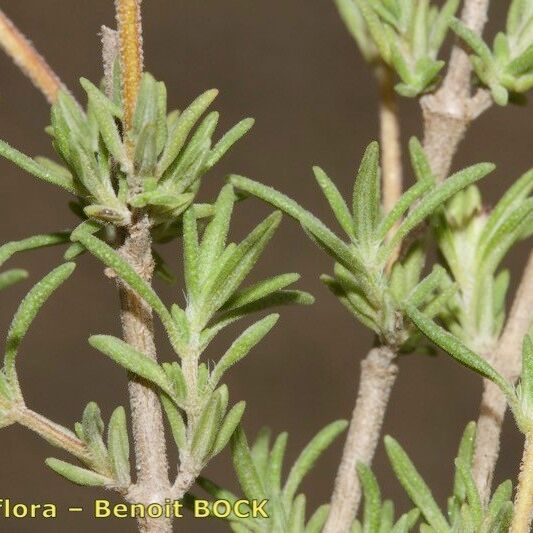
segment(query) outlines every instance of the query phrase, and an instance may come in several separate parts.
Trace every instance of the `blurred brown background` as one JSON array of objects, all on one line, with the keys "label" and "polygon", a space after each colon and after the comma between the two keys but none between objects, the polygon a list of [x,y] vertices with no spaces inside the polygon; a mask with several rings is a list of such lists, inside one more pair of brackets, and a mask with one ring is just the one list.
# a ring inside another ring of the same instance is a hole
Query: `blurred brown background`
[{"label": "blurred brown background", "polygon": [[[349,194],[362,149],[377,136],[375,83],[339,19],[331,0],[153,0],[144,2],[145,56],[147,69],[167,83],[171,107],[181,107],[206,88],[217,87],[221,93],[215,107],[222,112],[221,131],[247,115],[258,119],[253,131],[204,182],[202,197],[211,200],[222,184],[225,173],[233,171],[259,179],[290,194],[330,222],[329,211],[312,178],[311,165],[319,163],[336,179],[342,191]],[[248,400],[245,424],[250,437],[265,423],[275,431],[290,430],[288,463],[321,427],[335,419],[351,415],[361,359],[371,344],[371,335],[359,326],[317,279],[320,273],[330,271],[331,263],[290,219],[286,219],[253,276],[295,271],[303,274],[299,285],[318,297],[313,307],[284,309],[278,327],[228,376],[232,401]],[[98,400],[106,418],[117,404],[126,404],[125,377],[121,370],[89,347],[86,340],[90,333],[118,333],[117,293],[95,260],[84,255],[75,274],[39,315],[23,345],[19,363],[27,404],[62,424],[72,426],[89,400]],[[413,355],[404,358],[384,429],[404,444],[441,503],[450,492],[453,459],[462,427],[477,415],[481,380],[442,355],[436,358]],[[1,6],[32,39],[67,84],[81,98],[77,78],[82,75],[96,81],[101,77],[99,33],[100,24],[113,25],[112,0],[2,0]],[[56,502],[62,510],[69,505],[90,505],[97,491],[73,487],[43,466],[44,457],[62,455],[21,428],[11,426],[0,433],[0,497],[25,502]],[[494,202],[513,179],[531,165],[531,118],[530,108],[492,109],[472,126],[454,164],[454,168],[483,160],[495,161],[499,169],[482,184],[487,202]],[[71,227],[75,222],[66,205],[66,195],[0,161],[2,181],[0,241],[22,238],[34,233]],[[29,154],[52,154],[43,128],[49,123],[49,108],[40,95],[5,57],[0,54],[0,136]],[[135,531],[134,521],[91,521],[89,514],[69,516],[64,510],[60,521],[0,521],[0,532]],[[61,261],[61,250],[51,249],[18,256],[8,265],[29,268],[31,279],[2,294],[0,330],[5,331],[20,299],[33,282]],[[342,438],[319,463],[304,485],[312,509],[329,498],[342,444]],[[511,422],[507,421],[496,480],[516,477],[521,440]],[[393,498],[404,511],[408,501],[393,477],[381,445],[374,464],[385,496]],[[237,208],[233,234],[240,237],[269,210],[252,200]],[[420,112],[415,102],[401,100],[404,140],[420,131]],[[211,464],[206,474],[232,487],[236,485],[226,453]],[[224,524],[187,519],[176,524],[179,531],[224,531]],[[504,2],[494,2],[488,34],[504,23]],[[516,279],[525,260],[525,245],[509,259]],[[167,301],[182,297],[181,289],[157,284]],[[174,243],[163,250],[165,257],[178,268],[178,252]],[[211,353],[212,357],[233,339],[226,334]],[[169,345],[160,338],[161,358],[171,358]]]}]

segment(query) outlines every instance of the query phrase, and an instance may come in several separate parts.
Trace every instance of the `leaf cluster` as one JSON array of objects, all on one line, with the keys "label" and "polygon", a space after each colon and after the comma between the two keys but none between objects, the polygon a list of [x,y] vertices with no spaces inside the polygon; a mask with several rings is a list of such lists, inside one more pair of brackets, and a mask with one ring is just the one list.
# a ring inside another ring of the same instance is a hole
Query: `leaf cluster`
[{"label": "leaf cluster", "polygon": [[533,2],[529,0],[512,0],[509,4],[505,31],[498,32],[494,39],[492,49],[485,43],[483,39],[457,19],[452,20],[451,26],[454,31],[469,47],[473,52],[471,59],[475,71],[481,82],[489,88],[496,103],[500,105],[506,105],[510,99],[521,103],[520,95],[533,87]]},{"label": "leaf cluster", "polygon": [[195,206],[188,207],[183,219],[183,253],[186,290],[184,308],[175,302],[169,310],[153,290],[115,250],[88,232],[73,232],[73,238],[115,272],[118,277],[141,296],[152,308],[161,320],[179,360],[161,365],[119,339],[111,336],[97,335],[89,339],[90,344],[131,372],[151,383],[158,391],[183,463],[197,472],[214,456],[224,448],[241,419],[245,405],[241,401],[228,410],[228,389],[220,383],[227,370],[246,357],[253,347],[267,334],[277,321],[279,315],[271,314],[249,326],[232,344],[212,368],[200,359],[216,334],[229,325],[253,312],[265,310],[273,306],[292,304],[310,304],[314,299],[306,293],[284,289],[298,279],[299,275],[287,274],[271,278],[241,289],[243,283],[274,233],[280,221],[280,213],[275,213],[265,219],[240,243],[226,243],[235,199],[232,185],[225,185],[214,205],[214,214],[200,238],[196,220]]},{"label": "leaf cluster", "polygon": [[362,488],[364,504],[363,513],[361,520],[356,520],[352,526],[350,533],[407,533],[413,529],[419,517],[420,513],[416,508],[404,514],[395,522],[394,515],[395,511],[393,502],[389,500],[382,501],[381,492],[376,478],[370,468],[362,463],[358,463],[357,468],[358,474]]},{"label": "leaf cluster", "polygon": [[482,356],[468,348],[462,340],[450,333],[417,310],[415,306],[407,303],[406,310],[411,320],[426,337],[460,363],[495,383],[505,396],[520,430],[525,434],[533,430],[533,345],[529,336],[524,337],[522,353],[522,368],[519,382],[516,386],[499,372]]},{"label": "leaf cluster", "polygon": [[[423,221],[432,216],[456,193],[487,175],[495,167],[487,162],[475,165],[456,173],[443,183],[437,185],[419,142],[413,138],[410,143],[411,162],[417,182],[404,193],[391,211],[387,214],[382,211],[378,143],[371,143],[366,150],[354,183],[352,205],[350,209],[333,182],[322,169],[315,167],[315,177],[348,240],[343,240],[318,219],[291,199],[272,188],[239,176],[231,176],[230,181],[245,194],[256,196],[280,209],[299,222],[308,236],[335,259],[334,276],[322,276],[323,281],[358,320],[378,334],[381,340],[392,346],[403,347],[410,337],[410,326],[404,322],[403,306],[406,300],[412,300],[430,316],[434,316],[442,310],[454,290],[444,270],[437,266],[427,277],[420,281],[424,265],[424,256],[419,243],[411,242],[413,232]],[[405,254],[396,260],[398,248],[404,248]]]},{"label": "leaf cluster", "polygon": [[407,494],[422,515],[425,521],[420,527],[421,533],[450,533],[454,532],[469,533],[506,533],[509,528],[513,512],[511,480],[506,481],[497,487],[486,509],[482,504],[481,499],[472,475],[472,464],[474,453],[476,426],[472,421],[464,431],[455,461],[455,471],[453,493],[449,498],[446,513],[442,512],[435,500],[430,489],[402,447],[390,436],[385,437],[386,450],[395,473]]},{"label": "leaf cluster", "polygon": [[445,63],[438,59],[439,52],[446,36],[451,19],[458,7],[460,0],[447,0],[441,8],[431,4],[428,0],[335,0],[340,14],[353,37],[354,37],[366,60],[376,63],[380,61],[393,68],[401,79],[395,88],[402,96],[413,97],[431,90],[438,80],[438,75]]},{"label": "leaf cluster", "polygon": [[181,112],[176,110],[167,113],[167,98],[165,85],[146,73],[143,77],[133,119],[133,128],[125,133],[122,107],[118,96],[109,98],[97,87],[82,77],[81,83],[88,96],[87,111],[83,109],[68,92],[61,92],[51,111],[51,126],[46,129],[63,164],[42,157],[32,159],[2,141],[0,145],[0,154],[34,176],[63,188],[78,197],[78,211],[82,217],[117,226],[127,226],[132,221],[132,212],[141,209],[150,215],[152,224],[157,227],[159,240],[175,236],[177,219],[194,200],[202,178],[253,125],[253,119],[246,119],[238,123],[217,142],[212,141],[219,116],[217,112],[210,113],[201,121],[202,116],[218,94],[216,90],[206,91]]},{"label": "leaf cluster", "polygon": [[499,270],[502,261],[515,243],[530,236],[533,228],[533,199],[530,194],[533,189],[533,169],[516,180],[491,211],[483,208],[481,195],[477,187],[472,186],[456,194],[448,203],[445,210],[434,220],[434,228],[439,248],[446,262],[453,280],[458,289],[449,303],[449,308],[442,316],[447,328],[474,348],[481,350],[492,344],[499,337],[505,318],[505,301],[510,279],[508,269]]},{"label": "leaf cluster", "polygon": [[[231,444],[233,463],[244,497],[249,500],[268,500],[267,506],[268,518],[257,517],[241,518],[232,515],[228,517],[232,530],[237,533],[254,532],[264,532],[319,533],[324,525],[329,509],[328,505],[321,506],[313,514],[310,519],[306,521],[306,496],[298,492],[299,486],[322,454],[345,429],[347,425],[347,421],[336,421],[323,428],[302,451],[292,466],[284,483],[282,481],[284,457],[288,438],[287,432],[279,434],[271,446],[271,431],[267,428],[262,429],[250,448],[243,430],[240,426],[234,433]],[[198,482],[200,486],[216,499],[222,498],[234,502],[238,500],[237,496],[206,479],[200,478]]]},{"label": "leaf cluster", "polygon": [[86,447],[88,451],[89,458],[83,461],[88,468],[83,468],[58,459],[50,458],[46,460],[46,464],[59,475],[76,484],[86,486],[100,486],[125,491],[131,483],[129,454],[130,450],[125,410],[120,406],[115,409],[111,416],[107,431],[107,440],[104,435],[105,426],[101,416],[101,410],[95,402],[90,402],[84,410],[82,421],[75,424],[75,434]]}]

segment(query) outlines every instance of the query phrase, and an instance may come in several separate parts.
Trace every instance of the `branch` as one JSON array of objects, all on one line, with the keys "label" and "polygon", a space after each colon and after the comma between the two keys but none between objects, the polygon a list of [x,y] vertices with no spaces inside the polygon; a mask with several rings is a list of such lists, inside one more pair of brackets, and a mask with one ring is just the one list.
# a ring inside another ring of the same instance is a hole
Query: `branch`
[{"label": "branch", "polygon": [[43,94],[51,105],[56,101],[59,90],[66,90],[66,88],[59,78],[50,67],[46,61],[37,51],[29,40],[20,32],[9,18],[0,9],[0,45],[6,53],[22,71]]},{"label": "branch", "polygon": [[402,193],[402,164],[400,134],[400,127],[393,80],[393,72],[387,65],[377,71],[380,89],[380,107],[379,111],[380,123],[381,162],[382,178],[383,204],[384,212],[388,213],[396,204]]},{"label": "branch", "polygon": [[123,104],[124,110],[124,121],[126,132],[131,128],[143,67],[142,29],[141,18],[141,0],[115,0],[116,18],[119,35],[122,78]]},{"label": "branch", "polygon": [[26,406],[22,405],[15,408],[14,418],[16,422],[36,433],[49,443],[68,452],[79,459],[83,462],[90,462],[91,458],[89,451],[83,442],[76,437],[76,435],[65,428],[49,420],[43,416],[29,409]]},{"label": "branch", "polygon": [[323,533],[348,533],[355,518],[361,497],[361,489],[357,474],[356,467],[359,462],[370,466],[381,434],[381,429],[392,389],[395,382],[398,370],[394,360],[396,355],[389,347],[383,346],[371,350],[361,364],[361,374],[358,394],[335,483],[334,491],[331,502],[329,515]]},{"label": "branch", "polygon": [[[457,43],[453,48],[446,76],[440,88],[436,93],[425,96],[420,100],[424,119],[424,147],[434,173],[438,179],[443,180],[448,175],[453,157],[471,121],[478,116],[492,104],[489,94],[486,90],[482,89],[472,97],[471,90],[471,79],[472,69],[467,52]],[[486,22],[490,0],[466,0],[461,15],[461,19],[464,24],[477,34],[481,35]]]},{"label": "branch", "polygon": [[[137,472],[137,479],[127,496],[130,501],[145,503],[163,503],[169,494],[168,463],[162,411],[158,396],[149,384],[135,376],[129,375],[129,390]],[[125,137],[131,128],[143,66],[142,36],[140,0],[115,0],[121,66]],[[121,318],[124,340],[133,347],[153,360],[157,360],[154,338],[152,310],[142,298],[127,285],[118,280],[121,305]],[[151,284],[154,267],[151,245],[151,222],[148,216],[141,213],[134,213],[134,222],[127,230],[127,234],[120,253],[144,280]],[[167,533],[173,530],[169,517],[137,519],[140,531],[146,533]],[[134,176],[127,176],[131,185]]]},{"label": "branch", "polygon": [[533,516],[533,433],[529,433],[526,437],[522,461],[520,469],[519,482],[514,504],[513,520],[510,529],[510,533],[521,533],[532,530],[530,528]]},{"label": "branch", "polygon": [[[473,465],[473,473],[478,489],[483,501],[487,502],[490,496],[493,476],[496,463],[499,455],[501,431],[504,417],[507,407],[507,402],[500,389],[491,382],[485,380],[477,427],[476,447]],[[533,251],[530,255],[513,303],[504,329],[497,344],[493,357],[488,359],[495,368],[512,382],[516,381],[520,371],[522,341],[528,331],[533,319]]]}]

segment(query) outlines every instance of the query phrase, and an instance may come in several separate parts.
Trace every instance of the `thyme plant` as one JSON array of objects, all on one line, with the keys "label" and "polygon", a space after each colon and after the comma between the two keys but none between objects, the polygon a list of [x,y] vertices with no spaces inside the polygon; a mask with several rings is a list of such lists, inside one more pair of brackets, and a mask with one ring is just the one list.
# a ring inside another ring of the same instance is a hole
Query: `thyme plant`
[{"label": "thyme plant", "polygon": [[[348,202],[325,171],[315,166],[314,176],[338,224],[334,231],[294,200],[267,185],[232,173],[214,200],[205,204],[197,199],[203,178],[252,127],[253,119],[244,119],[220,137],[215,132],[220,114],[208,111],[218,93],[209,89],[181,110],[168,110],[165,84],[144,71],[140,0],[115,0],[117,29],[103,28],[103,80],[79,80],[87,96],[86,106],[79,103],[14,24],[0,10],[0,45],[43,93],[51,105],[50,125],[46,128],[57,158],[31,157],[0,140],[0,155],[31,175],[72,195],[70,205],[80,223],[69,231],[32,237],[0,246],[0,266],[17,252],[66,243],[63,262],[30,289],[15,313],[7,334],[0,380],[0,427],[19,423],[71,456],[71,462],[49,457],[45,464],[71,483],[114,489],[128,504],[163,505],[167,500],[180,501],[195,511],[200,488],[216,501],[226,500],[230,506],[243,503],[247,513],[231,513],[212,523],[215,530],[226,525],[234,532],[341,533],[345,532],[396,533],[408,532],[525,533],[530,530],[533,508],[533,344],[529,336],[533,315],[533,258],[531,254],[511,305],[507,305],[511,285],[510,272],[501,266],[510,250],[533,234],[533,169],[516,179],[493,208],[484,205],[481,180],[495,168],[485,161],[451,173],[452,158],[471,121],[495,104],[525,103],[525,93],[533,84],[533,0],[509,1],[507,21],[490,47],[482,38],[489,0],[464,0],[450,0],[434,5],[428,0],[334,0],[342,19],[377,78],[380,89],[380,142],[370,142],[363,155]],[[376,344],[363,360],[352,421],[336,420],[317,433],[284,476],[283,463],[289,434],[283,432],[272,441],[269,428],[262,429],[250,446],[246,434],[245,400],[231,401],[225,374],[265,338],[279,318],[273,307],[313,304],[312,295],[293,288],[298,273],[279,274],[247,286],[245,281],[275,233],[284,213],[299,223],[306,235],[333,259],[332,272],[320,278],[351,315],[371,332]],[[107,420],[97,402],[90,402],[70,429],[49,420],[28,406],[16,366],[24,337],[43,304],[72,276],[86,251],[118,285],[122,339],[103,333],[88,338],[90,345],[128,373],[129,408],[116,406]],[[485,378],[479,420],[466,425],[455,461],[453,489],[445,511],[400,444],[389,435],[383,440],[392,470],[415,507],[397,518],[393,501],[385,500],[371,466],[401,358],[434,345]],[[322,454],[348,426],[347,437],[330,501],[308,514],[300,485]],[[492,487],[503,418],[508,406],[525,441],[520,478]],[[423,139],[411,138],[408,151],[413,185],[403,187],[401,132],[396,97],[418,98],[423,115]],[[233,210],[248,197],[255,197],[277,208],[237,243],[230,239]],[[241,495],[202,475],[210,460],[229,451]],[[211,366],[205,355],[209,344],[223,329],[267,311],[244,329]],[[166,304],[151,285],[154,273],[171,282],[180,276],[185,287],[182,297]],[[152,316],[160,321],[175,357],[171,363],[158,363]],[[167,532],[173,529],[172,516],[136,516],[140,532]],[[174,273],[157,252],[160,243],[180,241],[182,270]],[[26,278],[29,273],[15,268],[0,273],[0,291]],[[171,470],[167,456],[168,440],[177,448],[179,463]],[[442,51],[447,36],[458,36],[448,62]],[[259,501],[268,503],[266,515],[249,515]]]}]

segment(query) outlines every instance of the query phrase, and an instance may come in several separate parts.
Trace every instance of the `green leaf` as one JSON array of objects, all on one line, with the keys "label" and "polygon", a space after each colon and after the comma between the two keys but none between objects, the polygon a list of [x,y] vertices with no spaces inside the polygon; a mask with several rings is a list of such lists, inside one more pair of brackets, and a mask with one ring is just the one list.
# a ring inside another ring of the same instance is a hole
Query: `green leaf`
[{"label": "green leaf", "polygon": [[354,264],[361,266],[360,262],[354,255],[348,246],[342,241],[318,219],[313,215],[301,207],[293,200],[272,188],[261,184],[240,176],[232,175],[229,180],[235,187],[247,193],[255,196],[280,209],[287,214],[301,223],[327,252],[350,269],[354,268]]},{"label": "green leaf", "polygon": [[245,435],[241,426],[238,426],[233,435],[231,441],[232,454],[233,464],[242,490],[246,498],[260,500],[265,499],[266,495],[265,490],[253,462]]},{"label": "green leaf", "polygon": [[455,33],[476,53],[485,64],[489,65],[493,62],[492,54],[488,46],[487,46],[479,35],[469,28],[461,21],[454,17],[451,17],[450,26]]},{"label": "green leaf", "polygon": [[[476,427],[476,422],[470,422],[464,430],[457,454],[457,458],[465,465],[471,467],[475,449]],[[456,472],[453,492],[454,496],[461,502],[465,501],[466,495],[463,477],[459,472]]]},{"label": "green leaf", "polygon": [[216,165],[220,160],[231,148],[235,143],[239,140],[253,127],[255,120],[251,118],[248,118],[241,121],[231,128],[215,145],[209,154],[205,164],[207,169],[209,169]]},{"label": "green leaf", "polygon": [[409,141],[409,149],[411,165],[415,173],[415,175],[418,181],[428,180],[432,182],[435,182],[428,159],[420,142],[414,135]]},{"label": "green leaf", "polygon": [[499,485],[494,492],[492,496],[487,510],[487,514],[493,522],[497,518],[503,506],[507,503],[512,503],[510,502],[512,495],[512,484],[511,480],[506,480]]},{"label": "green leaf", "polygon": [[328,425],[317,434],[304,449],[298,457],[290,471],[283,490],[283,498],[287,505],[290,505],[300,484],[322,454],[332,443],[346,428],[348,424],[345,420],[339,420]]},{"label": "green leaf", "polygon": [[187,293],[193,302],[195,302],[199,291],[198,278],[199,264],[198,266],[199,254],[198,233],[195,212],[192,206],[184,213],[183,220],[183,249],[184,275]]},{"label": "green leaf", "polygon": [[248,305],[264,298],[297,281],[301,275],[294,273],[290,273],[273,277],[259,282],[243,290],[236,292],[224,305],[221,309],[223,311],[230,311]]},{"label": "green leaf", "polygon": [[12,269],[7,271],[0,274],[0,291],[5,289],[11,286],[28,277],[28,272],[22,269]]},{"label": "green leaf", "polygon": [[18,241],[12,241],[0,246],[0,266],[2,265],[17,252],[25,251],[65,243],[69,241],[70,236],[68,232],[58,232],[60,233],[43,234],[34,236]]},{"label": "green leaf", "polygon": [[307,524],[305,529],[305,533],[320,533],[327,519],[329,513],[330,505],[324,504],[319,507],[313,514]]},{"label": "green leaf", "polygon": [[219,430],[219,426],[224,409],[223,404],[223,395],[227,395],[227,390],[225,386],[218,389],[213,393],[209,402],[201,414],[199,421],[195,429],[192,444],[192,452],[196,460],[205,461],[210,454]]},{"label": "green leaf", "polygon": [[381,258],[387,258],[393,249],[419,224],[427,217],[433,214],[435,210],[460,190],[461,190],[484,177],[496,167],[492,164],[488,163],[481,163],[467,168],[457,173],[450,177],[424,197],[424,199],[409,213],[394,235],[380,253]]},{"label": "green leaf", "polygon": [[18,350],[23,339],[41,307],[59,286],[70,277],[75,268],[75,263],[66,263],[56,268],[48,274],[32,288],[24,298],[18,308],[13,318],[7,335],[5,351],[4,364],[6,375],[10,382],[18,387],[15,363]]},{"label": "green leaf", "polygon": [[182,416],[179,410],[176,406],[174,402],[164,395],[160,395],[160,399],[171,429],[171,432],[179,451],[185,450],[187,447],[187,434],[186,436],[187,429]]},{"label": "green leaf", "polygon": [[215,88],[204,93],[197,98],[179,115],[172,129],[168,133],[169,139],[159,161],[157,171],[157,176],[162,176],[174,161],[179,154],[186,141],[187,137],[194,125],[216,97],[219,92]]},{"label": "green leaf", "polygon": [[82,427],[84,438],[90,453],[92,466],[101,471],[108,471],[110,466],[108,452],[102,438],[104,427],[100,409],[95,402],[90,402],[85,408],[82,419]]},{"label": "green leaf", "polygon": [[336,217],[336,218],[342,228],[351,239],[355,238],[352,216],[348,207],[334,183],[321,168],[315,166],[313,169],[315,177]]},{"label": "green leaf", "polygon": [[85,78],[81,78],[80,83],[88,95],[92,110],[98,123],[100,133],[107,148],[116,161],[121,165],[123,171],[127,172],[131,171],[131,166],[129,161],[116,123],[113,115],[113,111],[117,112],[110,100],[102,94],[98,88]]},{"label": "green leaf", "polygon": [[211,373],[209,381],[211,387],[215,388],[223,375],[228,369],[246,356],[255,345],[259,343],[262,339],[273,327],[279,318],[279,314],[271,314],[246,329],[234,342],[218,362]]},{"label": "green leaf", "polygon": [[378,219],[381,199],[380,193],[379,162],[379,144],[374,141],[368,145],[363,156],[355,182],[353,196],[353,212],[355,231],[357,237],[360,242],[370,242]]},{"label": "green leaf", "polygon": [[513,401],[514,397],[514,392],[512,387],[503,376],[496,371],[490,364],[481,357],[469,349],[457,338],[443,329],[430,319],[427,318],[414,307],[408,304],[405,307],[406,312],[415,325],[419,328],[421,332],[446,352],[463,365],[475,371],[484,377],[491,380],[499,387],[509,400]]},{"label": "green leaf", "polygon": [[369,467],[362,463],[357,463],[357,472],[361,482],[364,499],[363,531],[366,533],[378,533],[381,520],[381,496],[379,487],[376,478]]},{"label": "green leaf", "polygon": [[450,529],[446,520],[439,508],[432,495],[430,490],[400,445],[391,436],[385,436],[385,445],[388,456],[397,477],[400,482],[413,502],[420,510],[429,524],[433,527],[436,533],[449,533]]},{"label": "green leaf", "polygon": [[205,230],[199,252],[198,265],[198,283],[203,284],[209,275],[215,262],[221,255],[225,247],[231,217],[233,209],[235,195],[231,185],[227,184],[222,189],[215,203],[215,214]]},{"label": "green leaf", "polygon": [[74,194],[78,193],[72,179],[70,179],[63,173],[54,172],[9,145],[5,142],[0,140],[0,156],[8,160],[35,177],[52,184],[60,187]]},{"label": "green leaf", "polygon": [[127,429],[127,424],[125,411],[123,407],[119,406],[114,411],[110,419],[108,430],[108,441],[109,457],[116,477],[120,484],[125,487],[129,487],[131,480],[130,474],[129,447],[129,439]]},{"label": "green leaf", "polygon": [[163,369],[152,359],[138,351],[120,339],[112,336],[104,335],[94,335],[89,338],[89,343],[95,348],[112,359],[118,364],[130,372],[149,381],[157,386],[172,398],[174,397],[174,391]]},{"label": "green leaf", "polygon": [[211,275],[207,280],[203,293],[202,306],[202,311],[199,317],[200,323],[202,327],[211,319],[215,312],[221,308],[242,283],[253,267],[277,228],[281,220],[281,213],[275,211],[253,230],[238,246],[229,245],[219,263],[219,268],[213,271]]},{"label": "green leaf", "polygon": [[107,478],[106,477],[91,471],[54,458],[47,458],[45,464],[61,476],[78,485],[85,486],[99,487],[112,486],[113,484],[112,480]]},{"label": "green leaf", "polygon": [[379,225],[376,231],[376,240],[380,241],[384,240],[389,231],[401,220],[401,218],[408,209],[427,192],[429,191],[434,184],[433,180],[429,179],[422,179],[403,193],[394,206],[379,224]]},{"label": "green leaf", "polygon": [[90,253],[96,257],[112,270],[150,305],[159,316],[168,333],[174,349],[179,352],[180,348],[179,337],[175,324],[167,308],[153,290],[115,250],[99,239],[91,235],[83,233],[78,233],[72,236],[72,240],[81,242]]},{"label": "green leaf", "polygon": [[449,28],[452,16],[455,14],[460,3],[460,0],[447,0],[445,4],[441,8],[431,29],[430,40],[430,44],[431,50],[435,53],[439,51],[443,43]]},{"label": "green leaf", "polygon": [[246,406],[246,402],[242,401],[236,404],[228,413],[225,418],[216,436],[216,437],[211,454],[212,457],[220,453],[226,446],[242,418]]},{"label": "green leaf", "polygon": [[281,483],[283,463],[287,444],[288,436],[288,432],[284,432],[279,434],[275,441],[269,456],[268,466],[267,485],[269,493],[278,494],[281,489]]},{"label": "green leaf", "polygon": [[462,479],[465,489],[466,498],[470,509],[475,526],[479,528],[483,518],[483,511],[480,496],[473,477],[471,469],[471,465],[461,458],[455,458],[455,465],[458,472]]},{"label": "green leaf", "polygon": [[300,533],[304,531],[305,523],[305,514],[306,500],[305,495],[299,494],[294,500],[291,510],[289,518],[288,533]]}]

